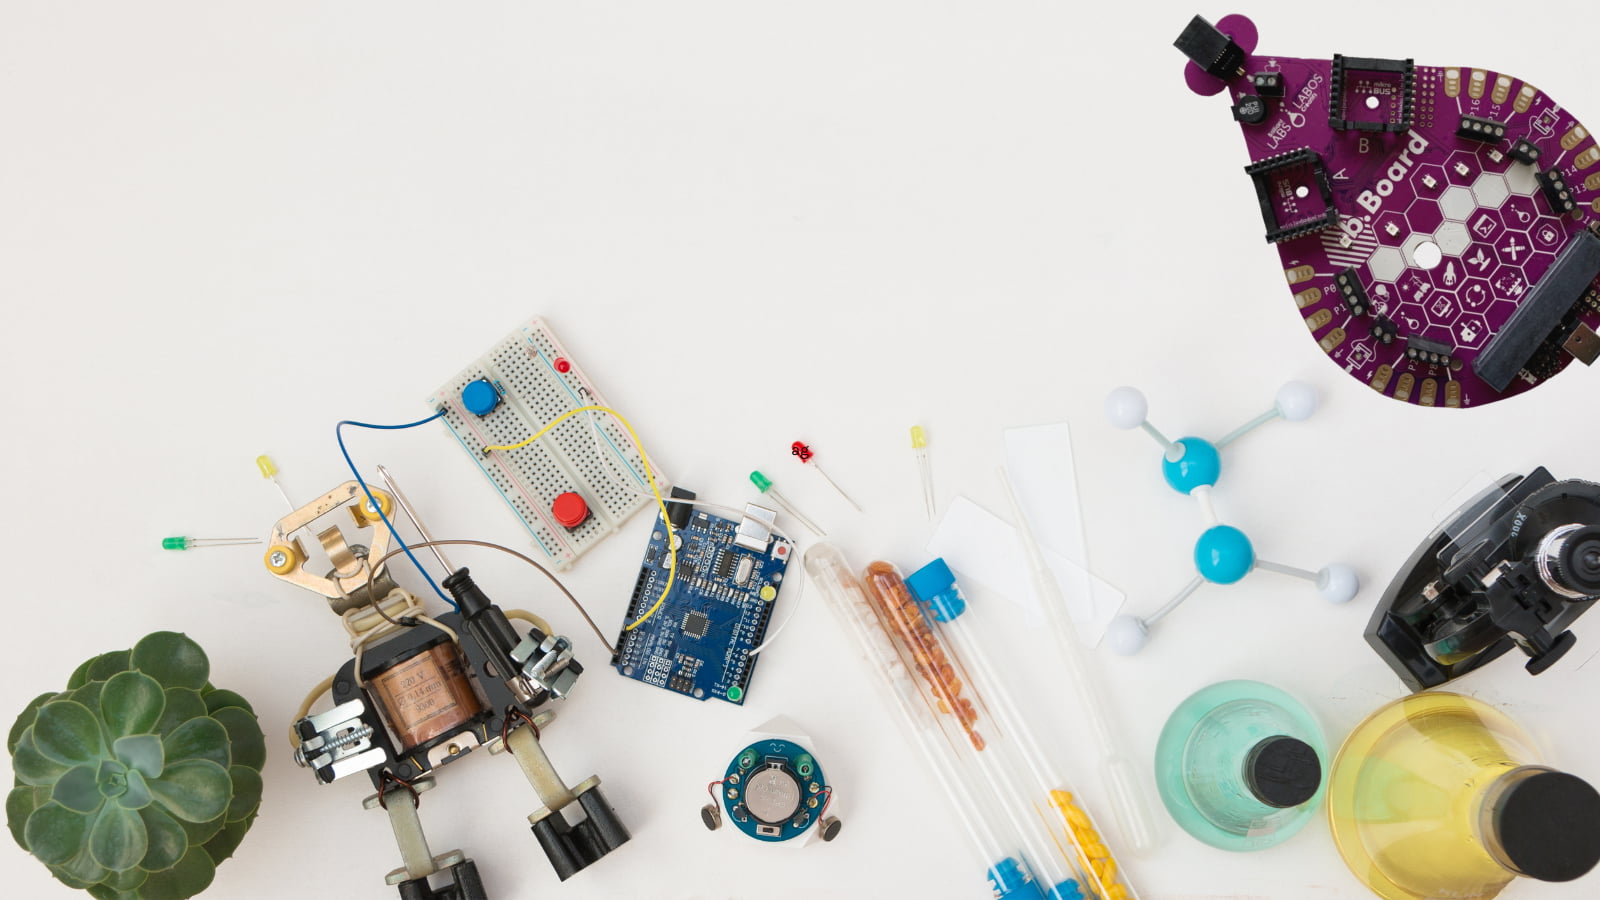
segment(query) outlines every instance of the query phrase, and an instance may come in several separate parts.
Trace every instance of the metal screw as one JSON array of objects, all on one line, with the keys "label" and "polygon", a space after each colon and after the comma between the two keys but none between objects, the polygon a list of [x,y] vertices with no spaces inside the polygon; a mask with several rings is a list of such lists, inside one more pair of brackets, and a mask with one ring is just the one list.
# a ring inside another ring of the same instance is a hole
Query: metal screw
[{"label": "metal screw", "polygon": [[285,565],[287,561],[287,557],[285,553],[281,551],[273,551],[269,557],[270,564],[275,567],[281,567]]}]

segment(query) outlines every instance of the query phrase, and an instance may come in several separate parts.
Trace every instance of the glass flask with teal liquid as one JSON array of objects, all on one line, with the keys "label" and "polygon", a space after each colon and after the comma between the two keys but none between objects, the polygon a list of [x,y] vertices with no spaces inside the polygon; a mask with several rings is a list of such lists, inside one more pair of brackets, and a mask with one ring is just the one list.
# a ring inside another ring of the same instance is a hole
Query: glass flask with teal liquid
[{"label": "glass flask with teal liquid", "polygon": [[1326,782],[1324,737],[1314,717],[1295,698],[1269,685],[1244,679],[1210,685],[1185,699],[1170,716],[1159,738],[1155,763],[1157,786],[1169,814],[1184,830],[1208,845],[1231,851],[1258,850],[1275,845],[1294,834],[1310,820],[1321,802]]}]

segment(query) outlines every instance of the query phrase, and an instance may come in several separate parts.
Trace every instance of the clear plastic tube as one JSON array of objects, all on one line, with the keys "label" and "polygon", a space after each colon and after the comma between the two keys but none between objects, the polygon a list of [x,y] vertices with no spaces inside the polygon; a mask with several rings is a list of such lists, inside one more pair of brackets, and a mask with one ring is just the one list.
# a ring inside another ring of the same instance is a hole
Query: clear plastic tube
[{"label": "clear plastic tube", "polygon": [[1144,854],[1161,842],[1149,793],[1113,727],[1108,705],[1096,671],[1089,665],[1075,627],[1069,618],[1059,584],[1045,561],[1027,518],[1018,502],[1006,471],[1002,468],[1000,474],[1030,566],[1033,583],[1072,685],[1084,711],[1099,752],[1099,773],[1110,797],[1113,814],[1126,845],[1133,853]]},{"label": "clear plastic tube", "polygon": [[981,785],[1017,834],[1049,897],[1071,900],[1082,896],[1080,887],[1085,881],[1076,851],[1066,852],[1017,780],[1017,767],[1006,749],[1005,733],[990,714],[960,656],[946,646],[921,605],[911,594],[899,572],[888,562],[874,562],[868,566],[861,581],[881,626],[915,676],[924,702],[954,741],[965,739],[971,752],[961,756],[975,772],[972,781]]},{"label": "clear plastic tube", "polygon": [[888,705],[899,713],[904,732],[917,747],[947,797],[987,869],[995,897],[1043,897],[1032,881],[1032,858],[1012,841],[1005,840],[1006,828],[992,820],[992,808],[968,780],[971,741],[966,732],[943,721],[954,718],[923,701],[927,698],[922,680],[914,676],[909,664],[883,627],[867,595],[835,546],[819,542],[805,552],[804,565],[815,589],[845,627],[851,632],[864,656],[881,677],[875,680]]}]

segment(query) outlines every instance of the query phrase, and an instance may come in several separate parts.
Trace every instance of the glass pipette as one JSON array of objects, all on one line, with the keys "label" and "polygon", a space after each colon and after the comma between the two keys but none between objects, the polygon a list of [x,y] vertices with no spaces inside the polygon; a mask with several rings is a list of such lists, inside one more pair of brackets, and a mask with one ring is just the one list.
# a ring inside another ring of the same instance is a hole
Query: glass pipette
[{"label": "glass pipette", "polygon": [[1055,639],[1071,683],[1088,720],[1098,748],[1100,775],[1110,797],[1113,814],[1127,847],[1136,854],[1143,854],[1154,848],[1161,840],[1152,815],[1148,792],[1112,726],[1112,720],[1097,673],[1090,665],[1069,615],[1056,576],[1050,571],[1005,469],[1001,468],[999,472],[1029,564],[1035,591]]},{"label": "glass pipette", "polygon": [[994,812],[965,781],[962,757],[971,753],[966,735],[958,731],[954,738],[940,722],[953,717],[938,714],[923,702],[925,685],[914,676],[880,623],[864,591],[837,549],[830,544],[820,543],[809,548],[804,555],[805,570],[838,619],[855,638],[860,651],[881,677],[873,680],[889,705],[900,714],[902,729],[920,751],[958,817],[987,870],[992,896],[1006,900],[1043,900],[1043,890],[1033,879],[1028,859],[1013,840],[1008,844],[1002,837],[1007,831],[993,820]]}]

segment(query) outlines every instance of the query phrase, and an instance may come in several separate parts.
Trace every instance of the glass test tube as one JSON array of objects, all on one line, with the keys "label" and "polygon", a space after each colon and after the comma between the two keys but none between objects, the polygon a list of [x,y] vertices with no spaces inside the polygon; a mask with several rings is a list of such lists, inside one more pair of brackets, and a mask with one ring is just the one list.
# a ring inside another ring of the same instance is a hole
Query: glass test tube
[{"label": "glass test tube", "polygon": [[1062,833],[1068,843],[1062,850],[1071,854],[1095,897],[1105,900],[1136,900],[1137,895],[1076,795],[1039,745],[1024,717],[979,644],[968,621],[961,616],[967,605],[953,576],[941,560],[914,576],[914,581],[922,578],[925,572],[938,571],[938,598],[918,595],[919,601],[935,604],[938,631],[945,636],[958,654],[968,662],[968,672],[974,688],[990,701],[996,718],[1005,730],[1034,783],[1033,810],[1042,821],[1066,825]]},{"label": "glass test tube", "polygon": [[960,656],[950,651],[933,628],[922,605],[911,594],[899,572],[888,562],[874,562],[867,567],[863,577],[866,593],[883,629],[898,646],[918,680],[924,699],[947,729],[955,719],[973,752],[964,757],[1018,835],[1050,897],[1071,900],[1081,897],[1082,876],[1078,871],[1078,853],[1065,852],[1016,781],[1016,767],[1006,750],[1005,733],[999,728],[975,688]]},{"label": "glass test tube", "polygon": [[816,543],[805,552],[804,565],[814,587],[819,590],[836,616],[854,636],[866,660],[883,676],[875,681],[891,707],[899,711],[902,725],[930,767],[987,869],[993,895],[998,898],[1042,898],[1042,892],[1033,883],[1029,861],[1016,845],[1002,839],[1005,830],[987,817],[993,813],[965,782],[961,757],[968,752],[965,733],[952,737],[941,725],[938,717],[923,701],[922,690],[880,624],[866,594],[837,549],[828,543]]}]

